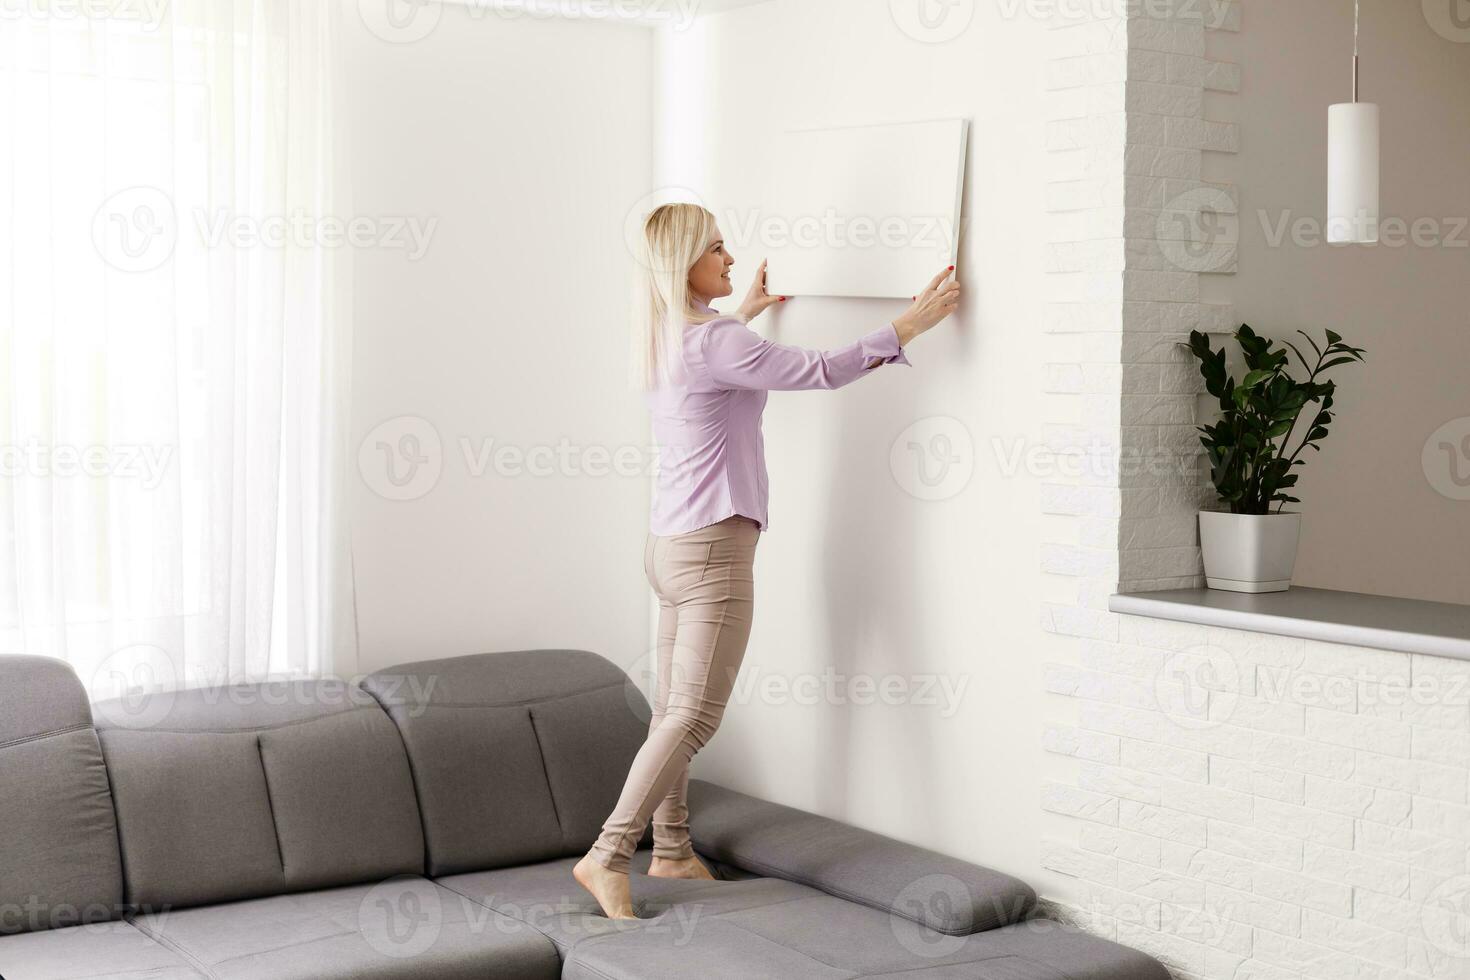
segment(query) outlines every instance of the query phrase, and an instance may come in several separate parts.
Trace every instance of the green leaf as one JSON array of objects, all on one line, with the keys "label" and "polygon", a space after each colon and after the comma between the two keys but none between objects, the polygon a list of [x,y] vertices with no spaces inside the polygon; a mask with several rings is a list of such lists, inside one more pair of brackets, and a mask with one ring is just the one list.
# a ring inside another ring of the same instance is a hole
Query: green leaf
[{"label": "green leaf", "polygon": [[[1320,376],[1323,371],[1358,358],[1359,350],[1341,342],[1341,336],[1329,331],[1327,344],[1321,345],[1306,332],[1298,330],[1317,357],[1313,362],[1296,343],[1261,337],[1246,323],[1233,333],[1247,370],[1240,381],[1230,375],[1226,348],[1212,349],[1208,335],[1191,330],[1189,348],[1197,359],[1207,391],[1219,401],[1219,421],[1196,427],[1217,495],[1236,514],[1269,514],[1275,500],[1298,502],[1284,493],[1296,484],[1298,477],[1292,468],[1304,465],[1303,452],[1307,446],[1318,452],[1332,422],[1335,382]],[[1308,420],[1307,434],[1288,459],[1297,423]],[[1303,381],[1291,376],[1293,355],[1308,375]],[[1303,420],[1304,409],[1314,403],[1320,407]]]},{"label": "green leaf", "polygon": [[1306,339],[1320,359],[1322,355],[1322,351],[1313,338],[1304,331],[1298,329],[1297,332],[1301,334]]},{"label": "green leaf", "polygon": [[1290,350],[1296,354],[1297,358],[1301,361],[1303,368],[1309,371],[1311,370],[1311,366],[1301,352],[1292,342],[1283,340],[1283,342]]}]

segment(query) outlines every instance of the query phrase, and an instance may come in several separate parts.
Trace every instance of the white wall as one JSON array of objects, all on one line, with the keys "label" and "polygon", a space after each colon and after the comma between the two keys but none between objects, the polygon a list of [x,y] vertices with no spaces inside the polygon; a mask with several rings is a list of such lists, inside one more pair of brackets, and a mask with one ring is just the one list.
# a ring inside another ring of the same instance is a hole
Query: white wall
[{"label": "white wall", "polygon": [[[1047,760],[1039,747],[1043,652],[1054,639],[1037,629],[1041,599],[1068,586],[1040,573],[1038,480],[1002,469],[1041,441],[1045,130],[1045,24],[980,4],[975,23],[949,43],[926,43],[902,32],[884,3],[778,2],[708,15],[689,31],[655,31],[590,22],[502,21],[446,6],[436,30],[418,42],[392,45],[349,23],[358,213],[438,216],[430,251],[416,263],[392,253],[360,255],[354,433],[363,440],[382,422],[406,415],[431,422],[444,441],[442,476],[430,493],[411,501],[384,500],[379,469],[358,490],[354,523],[364,670],[411,658],[550,644],[589,647],[639,672],[648,656],[647,588],[638,562],[647,521],[645,481],[472,478],[456,441],[647,443],[642,405],[623,388],[624,215],[651,191],[672,183],[695,188],[718,214],[783,218],[759,212],[773,163],[765,144],[785,127],[967,116],[973,127],[959,276],[969,290],[962,314],[912,347],[913,368],[888,369],[843,391],[773,394],[766,418],[773,526],[759,548],[756,628],[740,684],[823,682],[825,670],[911,686],[910,704],[862,704],[845,694],[814,705],[738,694],[718,737],[695,765],[698,774],[1037,879],[1036,803]],[[903,303],[804,298],[767,317],[762,327],[791,344],[835,347],[891,319]],[[919,460],[901,444],[895,471],[889,450],[915,422],[920,443],[947,434],[975,476],[945,500],[916,499]],[[740,292],[761,256],[759,243],[734,241]],[[547,349],[565,362],[554,375]]]},{"label": "white wall", "polygon": [[[1088,427],[1195,453],[1186,412],[1195,385],[1172,345],[1192,324],[1217,331],[1242,318],[1265,329],[1332,324],[1374,356],[1345,379],[1340,428],[1308,472],[1302,582],[1464,601],[1464,506],[1427,493],[1418,453],[1430,428],[1462,411],[1464,352],[1448,301],[1450,252],[1265,248],[1256,207],[1320,212],[1323,164],[1318,129],[1342,66],[1315,41],[1332,19],[1261,2],[1232,7],[1223,31],[1145,29],[1134,58],[1128,29],[1104,19],[1058,32],[1028,15],[1029,5],[977,4],[974,23],[948,41],[907,35],[882,1],[778,0],[705,16],[688,31],[462,20],[411,46],[355,38],[359,210],[438,214],[442,223],[425,260],[369,255],[360,266],[356,431],[405,414],[432,420],[448,445],[439,486],[417,502],[387,502],[364,484],[355,520],[364,663],[554,642],[597,649],[639,673],[648,663],[647,589],[636,562],[646,524],[643,480],[470,478],[455,439],[644,444],[644,412],[622,386],[623,218],[660,186],[690,187],[721,217],[737,260],[735,305],[762,253],[753,222],[799,218],[760,211],[778,161],[767,148],[782,128],[964,116],[973,122],[959,277],[968,290],[962,314],[912,346],[913,368],[889,368],[840,392],[773,393],[765,416],[773,522],[757,553],[756,629],[722,731],[695,763],[695,774],[1018,874],[1051,898],[1082,903],[1097,892],[1087,871],[1155,845],[1091,826],[1130,797],[1096,790],[1096,768],[1126,747],[1083,718],[1180,645],[1148,638],[1103,610],[1124,561],[1129,580],[1162,582],[1198,574],[1188,486],[1175,487],[1175,506],[1139,516],[1148,489],[1103,482],[1073,488],[1025,465],[1026,452]],[[1237,181],[1243,216],[1238,276],[1200,276],[1164,268],[1148,211],[1203,179]],[[807,346],[836,347],[893,317],[903,304],[801,297],[756,324],[774,338]],[[1446,153],[1430,164],[1394,149],[1384,158],[1387,213],[1445,215],[1463,180]],[[974,475],[923,501],[913,441],[932,449],[939,434]],[[1172,747],[1129,743],[1124,778],[1162,774]],[[1436,85],[1459,71],[1461,50],[1418,36]],[[1143,909],[1182,872],[1162,863],[1129,879]],[[1267,938],[1263,960],[1284,968],[1312,949]],[[1165,814],[1176,821],[1213,800],[1211,779]],[[484,92],[507,92],[479,128],[464,123]],[[1123,938],[1192,960],[1159,930]],[[1271,643],[1223,633],[1210,639],[1253,656]],[[1407,121],[1455,109],[1399,97]],[[545,373],[546,348],[567,353],[570,377]],[[1200,743],[1228,774],[1237,756]],[[1254,759],[1295,777],[1335,776]],[[1433,132],[1451,150],[1466,128]],[[1395,343],[1411,325],[1425,343]],[[582,296],[617,298],[593,312]],[[1331,743],[1304,728],[1291,737]],[[1125,214],[1144,221],[1125,237]]]},{"label": "white wall", "polygon": [[[385,460],[370,445],[366,475],[355,491],[353,516],[358,615],[364,671],[406,660],[479,651],[547,646],[583,647],[630,664],[647,643],[646,587],[641,568],[648,495],[647,466],[635,463],[631,475],[579,476],[600,464],[587,450],[647,452],[646,413],[626,389],[625,301],[631,261],[622,239],[623,216],[650,181],[652,36],[648,28],[591,21],[515,20],[446,4],[432,33],[411,43],[387,43],[368,30],[348,3],[347,38],[357,214],[437,217],[429,248],[416,262],[396,250],[365,250],[357,257],[354,445],[388,419],[388,442],[432,424],[442,442],[438,485],[412,500],[384,499]],[[472,472],[476,454],[490,439],[491,452],[503,445],[559,453],[565,439],[569,465],[550,457],[552,475],[534,476],[512,466]]]},{"label": "white wall", "polygon": [[[1038,880],[1035,825],[1040,774],[1041,652],[1052,639],[1038,630],[1040,601],[1050,587],[1037,567],[1041,517],[1035,478],[1004,475],[990,442],[1040,438],[1043,357],[1040,325],[1045,164],[1045,25],[1023,15],[1003,20],[996,4],[977,4],[976,21],[952,42],[927,44],[903,33],[884,1],[780,0],[706,18],[694,32],[665,38],[659,182],[693,188],[718,216],[736,259],[736,295],[719,306],[734,308],[761,258],[760,236],[740,231],[753,219],[793,220],[759,210],[781,161],[768,148],[784,128],[964,117],[973,121],[959,277],[968,290],[960,314],[911,346],[912,368],[892,367],[838,392],[772,393],[765,418],[772,522],[757,551],[754,630],[740,682],[717,737],[695,762],[695,774]],[[840,346],[893,318],[907,303],[802,297],[756,324],[782,342],[820,348]],[[922,500],[903,489],[917,484],[917,458],[902,444],[896,471],[889,452],[908,427],[936,415],[955,421],[924,424],[918,442],[944,433],[975,476],[946,500]],[[890,704],[873,692],[825,694],[826,672],[909,687],[912,696]],[[944,685],[961,693],[954,711],[945,710]],[[791,694],[762,686],[807,685]]]},{"label": "white wall", "polygon": [[[1244,67],[1242,92],[1206,105],[1241,122],[1241,149],[1219,176],[1238,181],[1241,205],[1239,271],[1232,287],[1239,318],[1271,336],[1294,337],[1297,327],[1317,334],[1329,326],[1368,351],[1368,364],[1340,369],[1339,421],[1320,454],[1312,454],[1301,480],[1304,519],[1297,582],[1307,585],[1464,603],[1470,600],[1470,503],[1435,492],[1420,460],[1425,441],[1444,423],[1470,415],[1470,313],[1464,297],[1470,264],[1470,168],[1470,43],[1455,43],[1432,30],[1423,9],[1453,5],[1379,1],[1362,3],[1362,100],[1380,103],[1382,116],[1382,213],[1403,220],[1398,245],[1340,247],[1294,242],[1290,233],[1278,247],[1268,233],[1284,216],[1322,220],[1326,205],[1326,105],[1351,98],[1352,5],[1338,0],[1243,0],[1241,32],[1214,38],[1217,54]],[[1425,241],[1445,243],[1417,245],[1407,240],[1407,229],[1420,219],[1434,219]],[[1436,455],[1442,474],[1449,458]]]},{"label": "white wall", "polygon": [[[1199,575],[1192,515],[1200,493],[1187,481],[1136,521],[1147,491],[1124,484],[1121,529],[1116,491],[1043,501],[1036,474],[1005,475],[991,440],[1051,439],[1040,423],[1071,411],[1065,422],[1159,445],[1165,454],[1197,454],[1189,411],[1199,380],[1171,347],[1192,326],[1219,332],[1244,319],[1268,330],[1329,323],[1383,355],[1344,382],[1340,428],[1308,471],[1303,583],[1464,601],[1464,507],[1431,493],[1418,459],[1425,436],[1455,414],[1463,337],[1445,305],[1443,253],[1420,264],[1392,253],[1361,289],[1351,283],[1364,254],[1318,248],[1283,257],[1262,252],[1258,199],[1320,214],[1326,156],[1315,128],[1325,119],[1329,70],[1320,43],[1324,12],[1283,15],[1280,5],[1219,6],[1208,30],[1103,22],[1055,31],[1027,15],[1028,5],[978,5],[971,27],[945,43],[923,43],[902,32],[886,5],[780,0],[706,19],[696,31],[664,39],[659,183],[691,187],[723,218],[744,277],[761,257],[758,236],[741,233],[760,213],[775,161],[764,147],[783,128],[967,115],[975,122],[960,275],[971,289],[963,315],[915,346],[912,372],[892,371],[842,392],[773,395],[766,418],[773,523],[757,558],[757,619],[742,684],[720,734],[696,765],[712,778],[1012,871],[1065,900],[1076,885],[1037,852],[1069,805],[1042,784],[1061,770],[1038,750],[1040,724],[1076,709],[1044,696],[1038,662],[1074,663],[1117,641],[1117,619],[1101,611],[1117,576],[1158,586]],[[1148,232],[1170,196],[1197,188],[1201,179],[1234,182],[1244,210],[1237,275],[1202,275],[1176,267]],[[938,503],[914,500],[890,469],[890,446],[910,424],[930,416],[951,416],[975,453],[976,475],[964,491]],[[953,717],[923,705],[855,704],[841,696],[803,705],[760,684],[823,679],[828,668],[843,676],[930,675],[965,692]],[[776,339],[812,346],[837,345],[897,312],[893,303],[801,298],[763,327]],[[1046,178],[1077,163],[1048,157],[1068,136],[1044,121],[1086,116],[1083,139],[1096,143],[1085,177]],[[1077,303],[1089,335],[1043,344],[1042,332],[1058,329],[1042,303]],[[1455,199],[1461,180],[1448,144],[1423,174],[1438,199]],[[1434,297],[1418,346],[1393,342],[1417,289]],[[1108,114],[1123,112],[1122,65],[1145,84],[1129,83],[1127,136]],[[1087,87],[1046,97],[1047,73],[1060,88],[1075,70],[1087,72]],[[1041,603],[1054,631],[1088,638],[1078,645],[1035,628]],[[1457,70],[1444,50],[1425,54],[1436,73]],[[1392,199],[1395,150],[1385,157],[1385,201]],[[1375,319],[1338,297],[1344,290],[1384,315]],[[1269,156],[1279,132],[1290,132],[1284,160]],[[1387,291],[1401,312],[1391,317],[1372,293]],[[1415,377],[1413,398],[1391,384]],[[1323,87],[1309,107],[1301,87]],[[1383,533],[1415,542],[1394,549]],[[1127,57],[1131,29],[1141,55]],[[1438,86],[1444,102],[1461,88]],[[743,68],[758,50],[760,70]]]}]

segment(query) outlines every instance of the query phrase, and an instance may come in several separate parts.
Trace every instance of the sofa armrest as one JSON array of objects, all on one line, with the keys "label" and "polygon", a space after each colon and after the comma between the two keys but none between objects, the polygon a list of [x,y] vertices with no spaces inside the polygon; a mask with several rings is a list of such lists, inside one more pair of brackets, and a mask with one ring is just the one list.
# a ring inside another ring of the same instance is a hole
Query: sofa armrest
[{"label": "sofa armrest", "polygon": [[825,817],[753,797],[701,780],[691,780],[689,787],[690,828],[694,848],[713,859],[758,874],[786,879],[907,919],[949,935],[963,935],[997,928],[1026,918],[1037,900],[1031,887],[1010,876]]}]

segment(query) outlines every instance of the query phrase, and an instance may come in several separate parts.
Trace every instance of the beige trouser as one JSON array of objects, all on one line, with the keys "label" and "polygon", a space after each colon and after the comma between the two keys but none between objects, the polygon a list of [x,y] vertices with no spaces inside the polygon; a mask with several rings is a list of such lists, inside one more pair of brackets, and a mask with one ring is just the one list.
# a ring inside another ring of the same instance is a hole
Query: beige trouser
[{"label": "beige trouser", "polygon": [[652,818],[655,857],[676,860],[693,857],[688,824],[687,793],[689,761],[710,739],[719,725],[744,654],[751,628],[753,604],[753,562],[760,526],[748,517],[736,516],[689,533],[663,537],[649,535],[645,551],[645,572],[660,604],[657,652],[657,682],[649,733],[632,764],[619,801],[590,852],[596,861],[613,870],[625,873],[640,837]]}]

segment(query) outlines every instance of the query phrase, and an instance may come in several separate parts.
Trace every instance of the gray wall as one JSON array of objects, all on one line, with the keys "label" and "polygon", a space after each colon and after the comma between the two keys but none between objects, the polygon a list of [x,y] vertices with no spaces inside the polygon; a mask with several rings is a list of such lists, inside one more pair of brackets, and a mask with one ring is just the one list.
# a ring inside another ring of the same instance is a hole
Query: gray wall
[{"label": "gray wall", "polygon": [[[1442,245],[1415,245],[1401,229],[1399,247],[1303,245],[1289,235],[1276,247],[1268,234],[1286,215],[1322,220],[1326,205],[1326,106],[1351,99],[1352,4],[1343,0],[1244,0],[1241,33],[1212,39],[1212,53],[1243,65],[1242,91],[1205,107],[1239,114],[1241,150],[1221,163],[1240,187],[1241,231],[1239,271],[1228,287],[1241,320],[1274,337],[1331,327],[1369,352],[1368,364],[1340,369],[1339,419],[1335,431],[1302,472],[1303,533],[1296,581],[1303,585],[1470,603],[1470,503],[1437,493],[1420,459],[1426,439],[1445,422],[1470,415],[1470,228],[1470,43],[1455,43],[1432,30],[1418,1],[1363,0],[1361,99],[1380,103],[1382,118],[1382,212],[1412,225],[1428,218]],[[1449,458],[1437,456],[1441,482]],[[1461,458],[1462,473],[1470,473],[1470,458]]]}]

